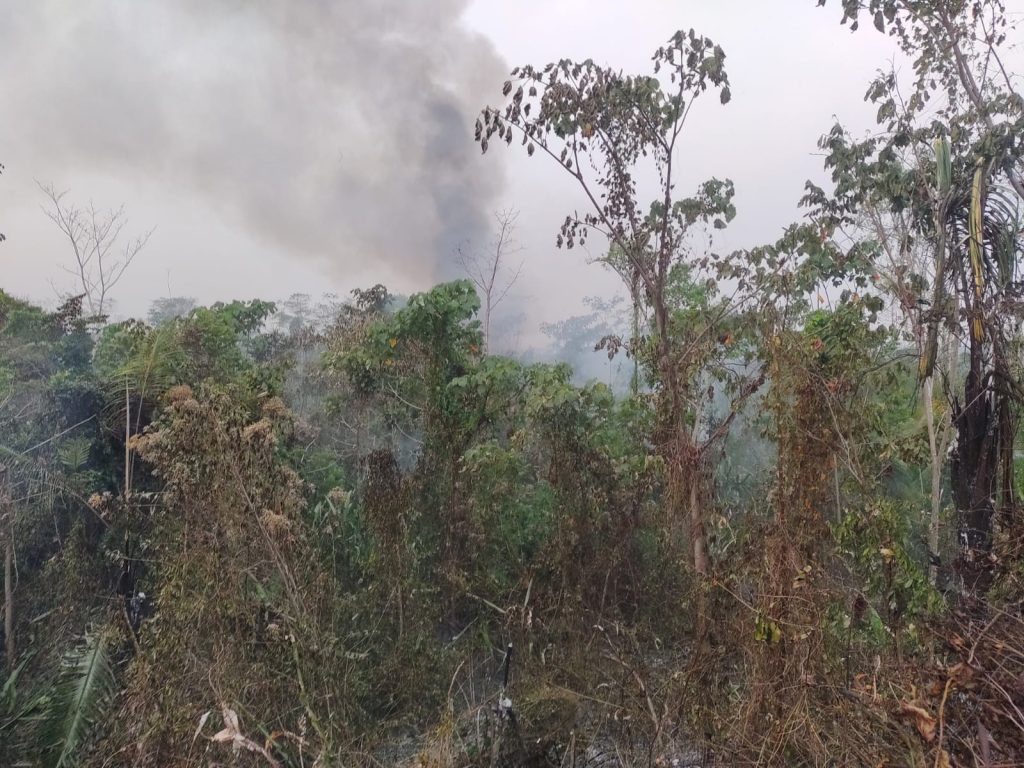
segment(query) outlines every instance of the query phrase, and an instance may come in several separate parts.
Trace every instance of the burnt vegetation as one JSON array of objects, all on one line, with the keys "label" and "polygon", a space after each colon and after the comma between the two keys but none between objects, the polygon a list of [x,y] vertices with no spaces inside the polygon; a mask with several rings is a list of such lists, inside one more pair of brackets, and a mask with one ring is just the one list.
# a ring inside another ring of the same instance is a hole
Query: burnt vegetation
[{"label": "burnt vegetation", "polygon": [[4,560],[0,764],[15,766],[614,766],[1011,766],[1024,760],[1024,563],[1020,449],[1022,300],[1018,267],[1024,232],[1024,101],[1002,59],[1014,29],[1000,0],[821,2],[858,34],[891,34],[914,66],[910,78],[882,71],[865,96],[878,107],[878,128],[862,140],[837,124],[819,142],[831,185],[806,187],[804,218],[765,246],[719,254],[712,238],[736,217],[733,182],[713,178],[679,194],[691,110],[721,110],[732,99],[724,48],[694,31],[676,33],[654,53],[651,72],[628,76],[590,61],[517,67],[480,114],[474,137],[484,152],[521,150],[523,162],[555,164],[580,202],[553,237],[561,248],[598,247],[627,294],[625,332],[583,318],[602,354],[628,361],[629,384],[580,383],[566,363],[527,363],[495,353],[491,313],[518,277],[513,212],[500,215],[494,245],[461,254],[467,277],[403,298],[378,285],[340,300],[238,301],[199,308],[190,298],[160,300],[145,321],[107,319],[111,291],[149,236],[116,246],[124,212],[77,208],[48,186],[49,214],[72,245],[82,292],[51,313],[0,291],[0,546]]}]

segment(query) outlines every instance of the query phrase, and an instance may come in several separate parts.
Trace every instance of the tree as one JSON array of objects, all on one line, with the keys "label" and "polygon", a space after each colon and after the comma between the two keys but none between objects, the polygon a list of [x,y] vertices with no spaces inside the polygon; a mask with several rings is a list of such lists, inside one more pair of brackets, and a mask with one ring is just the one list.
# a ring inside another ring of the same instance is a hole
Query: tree
[{"label": "tree", "polygon": [[[86,414],[95,402],[95,394],[87,369],[91,361],[92,342],[80,318],[80,302],[73,299],[51,314],[14,299],[0,291],[0,436],[0,535],[4,542],[4,630],[8,672],[17,664],[15,634],[21,624],[15,611],[19,579],[52,554],[54,541],[58,547],[66,531],[63,514],[80,518],[81,504],[71,476],[89,462],[88,451],[98,430],[92,413]],[[72,448],[83,446],[85,455],[70,469]],[[47,536],[37,535],[43,526],[51,527]]]},{"label": "tree", "polygon": [[[570,249],[595,234],[606,239],[622,258],[609,260],[633,295],[640,294],[651,319],[651,337],[646,343],[659,396],[660,426],[657,443],[669,469],[669,509],[672,517],[688,519],[694,570],[705,575],[710,565],[704,523],[711,474],[707,460],[711,441],[702,438],[699,414],[704,391],[698,380],[719,347],[717,330],[730,309],[727,303],[714,301],[715,283],[709,280],[709,298],[683,323],[671,290],[681,265],[696,272],[709,261],[693,254],[691,239],[697,228],[723,229],[735,215],[732,182],[713,179],[702,183],[693,197],[680,199],[676,196],[677,168],[682,134],[693,105],[709,90],[717,90],[722,104],[730,100],[729,82],[724,68],[725,52],[711,40],[691,32],[678,32],[653,56],[655,73],[667,70],[668,86],[648,75],[627,76],[589,61],[562,60],[538,69],[530,65],[514,69],[502,92],[508,103],[502,108],[486,107],[476,125],[476,139],[485,153],[494,139],[510,144],[518,138],[530,157],[538,151],[564,169],[590,203],[587,212],[567,215],[555,244]],[[643,164],[653,165],[658,181],[658,195],[646,206],[639,196],[637,181]]]},{"label": "tree", "polygon": [[[904,328],[920,361],[925,361],[928,354],[934,354],[934,373],[923,378],[921,384],[930,463],[930,507],[928,523],[929,579],[933,586],[937,583],[946,458],[954,434],[949,407],[936,412],[935,375],[946,381],[955,376],[959,353],[959,341],[946,325],[933,326],[929,323],[930,305],[923,297],[928,286],[935,284],[936,259],[933,250],[938,245],[931,239],[918,236],[917,212],[912,209],[893,210],[884,204],[871,204],[864,207],[863,218],[856,226],[877,244],[877,260],[873,277],[875,287],[888,294],[893,304],[896,325]],[[936,181],[929,198],[934,220],[939,223],[945,219],[940,191],[946,170],[935,168]],[[905,160],[923,178],[927,178],[931,158],[910,154]],[[928,353],[929,334],[934,328],[936,351]],[[930,189],[925,182],[923,189]]]},{"label": "tree", "polygon": [[[977,122],[994,160],[994,166],[1020,198],[1024,198],[1024,173],[1019,136],[1024,123],[1024,103],[1002,59],[1001,51],[1016,28],[1006,11],[1004,0],[870,0],[866,4],[855,0],[841,0],[843,11],[842,24],[851,23],[851,31],[857,31],[862,12],[870,14],[876,29],[897,39],[903,52],[913,60],[916,77],[906,106],[908,119],[920,116],[933,96],[941,92],[946,98],[945,112],[952,114],[973,111],[966,119]],[[893,107],[877,97],[882,95],[873,88],[868,96],[881,103],[880,118],[893,115]],[[818,6],[826,6],[829,0],[818,0]]]},{"label": "tree", "polygon": [[185,317],[197,307],[196,299],[189,297],[167,297],[155,299],[151,304],[147,314],[147,320],[151,326],[158,326],[175,319]]},{"label": "tree", "polygon": [[155,228],[123,244],[120,243],[122,233],[127,224],[124,206],[106,211],[99,210],[90,202],[86,209],[65,201],[68,191],[59,192],[51,185],[37,185],[49,200],[44,212],[70,243],[76,264],[63,268],[76,279],[84,296],[90,315],[94,317],[106,316],[110,301],[109,295],[134,260],[147,244]]},{"label": "tree", "polygon": [[[580,383],[592,379],[604,380],[613,390],[630,391],[634,396],[638,392],[636,371],[637,357],[633,356],[634,369],[629,372],[611,356],[600,353],[602,343],[621,337],[630,324],[624,296],[618,295],[609,300],[596,296],[586,297],[583,302],[588,311],[551,323],[541,323],[541,330],[550,340],[550,349],[544,356],[571,365],[576,379]],[[639,336],[636,324],[632,328],[634,337]]]},{"label": "tree", "polygon": [[508,269],[507,258],[523,250],[514,238],[519,212],[512,208],[494,214],[498,228],[488,250],[474,251],[459,249],[457,261],[481,294],[482,305],[483,339],[485,350],[490,347],[492,314],[518,280],[523,266],[522,261],[513,269]]},{"label": "tree", "polygon": [[[874,201],[884,200],[892,211],[913,210],[916,234],[932,243],[935,262],[926,340],[920,367],[921,381],[928,382],[934,369],[941,326],[952,327],[968,348],[968,365],[961,389],[950,398],[957,434],[950,472],[961,550],[957,566],[967,585],[984,587],[997,510],[1014,519],[1013,457],[1016,426],[1012,405],[1021,397],[1008,349],[1020,293],[1014,274],[1022,249],[1019,206],[1024,197],[1022,177],[1024,104],[999,56],[1011,27],[1002,0],[973,0],[969,2],[874,0],[866,4],[843,0],[843,21],[856,30],[861,12],[871,13],[875,28],[894,36],[914,64],[915,78],[907,97],[895,72],[882,73],[870,86],[866,97],[877,105],[882,135],[860,142],[850,142],[838,125],[823,141],[837,189],[832,199],[811,186],[809,195],[837,226],[852,222],[853,212]],[[926,183],[901,157],[902,150],[934,156],[935,184]]]}]

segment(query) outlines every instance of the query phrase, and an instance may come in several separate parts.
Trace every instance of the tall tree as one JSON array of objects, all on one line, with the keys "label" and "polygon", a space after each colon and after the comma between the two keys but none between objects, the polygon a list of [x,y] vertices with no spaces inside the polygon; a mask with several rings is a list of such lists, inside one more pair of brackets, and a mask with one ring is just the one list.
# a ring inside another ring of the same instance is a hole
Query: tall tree
[{"label": "tall tree", "polygon": [[[935,380],[948,381],[955,376],[959,357],[959,341],[946,324],[932,325],[930,304],[924,297],[928,286],[935,286],[936,249],[945,248],[942,237],[931,238],[920,235],[921,216],[930,208],[935,233],[943,232],[944,208],[948,187],[949,167],[938,163],[919,144],[902,153],[902,161],[918,176],[922,197],[920,206],[900,209],[892,209],[886,201],[868,202],[855,226],[875,245],[873,287],[888,297],[894,326],[902,329],[904,341],[910,341],[922,364],[929,360],[933,371],[922,370],[921,391],[929,451],[930,503],[927,524],[931,584],[937,584],[947,455],[953,436],[953,426],[949,407],[936,406],[943,396],[935,393]],[[929,351],[931,332],[935,348]],[[939,144],[941,155],[946,144]]]},{"label": "tall tree", "polygon": [[[854,211],[883,200],[891,211],[912,210],[914,235],[930,242],[936,264],[924,324],[927,330],[919,374],[928,389],[934,370],[941,327],[952,328],[966,347],[969,365],[959,392],[951,394],[957,436],[950,471],[961,552],[957,566],[967,585],[983,585],[998,509],[1010,522],[1014,505],[1013,454],[1016,426],[1012,404],[1020,392],[1008,353],[1009,335],[1021,294],[1015,271],[1022,249],[1019,207],[1024,198],[1022,177],[1024,104],[1001,57],[1012,26],[1002,0],[872,0],[866,4],[844,0],[842,21],[857,30],[862,13],[870,14],[875,28],[896,37],[904,53],[914,61],[915,76],[908,92],[895,71],[880,74],[868,90],[867,99],[878,105],[879,136],[853,143],[838,125],[823,141],[837,189],[832,199],[812,187],[809,195],[837,226],[852,223]],[[921,174],[923,167],[935,168],[934,174]],[[918,160],[908,164],[908,152]]]},{"label": "tall tree", "polygon": [[[596,234],[614,247],[620,258],[610,261],[634,296],[640,294],[651,319],[650,338],[636,344],[637,353],[648,356],[658,391],[660,411],[659,448],[668,468],[671,516],[688,520],[694,570],[700,574],[708,573],[709,559],[704,517],[708,501],[710,474],[707,458],[710,440],[702,437],[699,415],[705,395],[699,379],[717,345],[717,329],[729,310],[719,302],[705,300],[698,315],[681,322],[673,286],[678,284],[681,267],[688,274],[708,262],[694,250],[693,237],[698,230],[723,229],[735,215],[733,183],[713,178],[701,184],[692,198],[678,198],[676,191],[684,128],[694,104],[711,89],[724,105],[731,99],[723,49],[712,41],[693,32],[677,32],[653,57],[655,74],[667,75],[667,85],[650,75],[626,75],[590,61],[561,60],[541,68],[526,66],[515,69],[503,89],[505,107],[486,107],[476,125],[476,138],[484,152],[495,139],[510,144],[517,138],[530,156],[538,152],[563,168],[590,204],[586,212],[567,215],[556,240],[558,247],[572,248]],[[659,184],[654,199],[645,204],[638,182],[649,169]]]}]

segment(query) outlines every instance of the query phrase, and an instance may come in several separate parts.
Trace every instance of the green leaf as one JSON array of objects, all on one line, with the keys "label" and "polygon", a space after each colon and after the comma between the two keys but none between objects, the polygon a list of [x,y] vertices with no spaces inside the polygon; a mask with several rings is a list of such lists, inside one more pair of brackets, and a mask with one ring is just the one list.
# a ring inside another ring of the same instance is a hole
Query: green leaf
[{"label": "green leaf", "polygon": [[88,462],[92,444],[90,440],[86,438],[72,438],[67,440],[58,447],[58,455],[68,472],[73,473],[77,472],[85,466]]},{"label": "green leaf", "polygon": [[17,702],[17,682],[20,675],[29,661],[32,659],[32,655],[26,657],[12,670],[0,691],[0,707],[6,712],[12,712]]},{"label": "green leaf", "polygon": [[115,689],[115,680],[105,637],[101,634],[86,635],[82,644],[65,655],[60,675],[53,687],[40,743],[44,751],[42,763],[46,768],[68,768],[77,764],[84,746]]}]

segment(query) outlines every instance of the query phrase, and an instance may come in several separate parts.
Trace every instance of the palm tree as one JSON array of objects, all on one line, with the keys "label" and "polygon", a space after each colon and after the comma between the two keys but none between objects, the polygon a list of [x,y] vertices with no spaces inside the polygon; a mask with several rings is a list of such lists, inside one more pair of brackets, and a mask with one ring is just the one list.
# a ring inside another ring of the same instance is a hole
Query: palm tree
[{"label": "palm tree", "polygon": [[998,181],[1002,165],[997,156],[980,158],[972,165],[963,164],[955,184],[948,142],[943,138],[936,142],[938,200],[935,207],[936,263],[934,293],[928,320],[928,337],[919,368],[922,380],[930,378],[934,369],[939,325],[946,324],[960,331],[966,339],[967,361],[962,390],[952,396],[953,418],[957,430],[956,447],[950,470],[953,500],[956,508],[960,553],[957,566],[966,586],[983,588],[998,509],[1009,513],[1013,500],[1014,401],[1022,394],[1008,352],[1008,336],[1021,291],[1014,272],[1022,251],[1022,222],[1019,202],[1013,191]]}]

